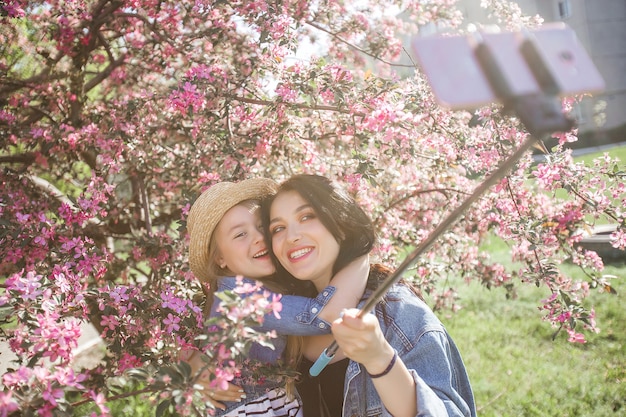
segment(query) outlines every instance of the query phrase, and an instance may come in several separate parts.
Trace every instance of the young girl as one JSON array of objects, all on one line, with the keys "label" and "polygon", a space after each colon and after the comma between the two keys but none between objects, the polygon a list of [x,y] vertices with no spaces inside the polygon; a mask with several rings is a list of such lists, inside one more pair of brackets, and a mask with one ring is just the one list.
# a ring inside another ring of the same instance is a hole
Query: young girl
[{"label": "young girl", "polygon": [[[205,309],[211,317],[218,314],[216,292],[234,289],[237,284],[235,275],[245,276],[247,281],[261,280],[270,285],[275,269],[266,247],[257,210],[259,199],[275,192],[276,183],[269,179],[257,178],[234,183],[228,182],[219,183],[206,190],[194,203],[189,213],[187,226],[190,234],[189,260],[192,271],[203,284],[207,297]],[[261,331],[274,330],[283,337],[273,338],[274,350],[254,343],[249,352],[249,358],[264,363],[274,363],[282,357],[286,344],[286,335],[310,335],[330,333],[330,320],[335,319],[345,304],[355,306],[359,299],[354,295],[353,285],[364,289],[367,272],[367,260],[363,257],[345,268],[333,279],[333,286],[325,286],[315,298],[283,296],[281,300],[283,307],[279,319],[272,314],[266,315]],[[269,380],[262,384],[231,384],[227,391],[218,391],[210,387],[207,380],[201,381],[213,404],[221,411],[217,414],[226,416],[245,415],[284,416],[300,415],[300,399],[288,396],[284,386],[277,382]],[[197,354],[188,359],[194,372],[203,365],[202,359]],[[245,379],[245,373],[240,381]]]},{"label": "young girl", "polygon": [[[401,282],[393,286],[370,314],[358,319],[356,309],[349,309],[332,324],[332,333],[340,348],[333,362],[314,378],[309,376],[308,370],[321,351],[319,344],[305,342],[304,357],[299,367],[304,379],[296,386],[302,398],[305,416],[423,416],[475,416],[476,412],[470,383],[459,352],[441,323],[408,283]],[[353,260],[371,251],[375,236],[371,220],[349,195],[334,186],[327,178],[313,175],[297,175],[284,182],[264,206],[262,215],[265,228],[271,237],[271,250],[280,264],[278,272],[309,283],[317,291],[328,285],[334,273]],[[391,271],[373,265],[363,301]]]}]

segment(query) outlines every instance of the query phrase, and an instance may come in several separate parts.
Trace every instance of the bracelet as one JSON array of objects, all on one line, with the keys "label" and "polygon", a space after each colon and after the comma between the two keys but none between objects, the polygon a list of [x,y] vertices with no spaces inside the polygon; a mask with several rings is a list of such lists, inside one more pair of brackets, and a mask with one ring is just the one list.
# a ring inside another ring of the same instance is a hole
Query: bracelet
[{"label": "bracelet", "polygon": [[368,372],[368,375],[372,378],[379,378],[384,376],[388,374],[391,370],[395,364],[398,357],[397,352],[394,348],[394,354],[390,362],[384,371],[378,374],[372,374]]}]

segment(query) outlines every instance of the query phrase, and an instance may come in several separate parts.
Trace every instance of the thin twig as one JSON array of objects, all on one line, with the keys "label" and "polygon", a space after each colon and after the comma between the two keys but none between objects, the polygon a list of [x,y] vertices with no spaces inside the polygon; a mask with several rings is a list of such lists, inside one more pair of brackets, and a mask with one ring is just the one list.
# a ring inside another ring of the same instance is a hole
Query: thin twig
[{"label": "thin twig", "polygon": [[357,46],[349,42],[341,37],[337,34],[327,29],[320,26],[316,23],[311,21],[307,21],[306,23],[311,26],[319,30],[328,34],[339,41],[360,52],[376,60],[388,65],[395,67],[414,68],[415,65],[393,63],[383,59],[380,57],[369,52],[364,49]]}]

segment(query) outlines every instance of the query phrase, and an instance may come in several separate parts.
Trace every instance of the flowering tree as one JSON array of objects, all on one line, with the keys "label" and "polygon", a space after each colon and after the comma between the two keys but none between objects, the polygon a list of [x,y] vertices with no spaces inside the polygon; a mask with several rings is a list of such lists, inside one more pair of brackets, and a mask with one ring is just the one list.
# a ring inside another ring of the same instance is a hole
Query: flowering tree
[{"label": "flowering tree", "polygon": [[[423,75],[413,66],[395,64],[406,54],[400,39],[430,21],[461,32],[461,15],[451,0],[346,2],[342,1],[156,1],[136,0],[45,1],[7,0],[0,2],[0,184],[0,259],[2,336],[19,358],[2,379],[5,390],[0,393],[0,414],[59,415],[86,401],[92,401],[99,414],[107,414],[106,402],[131,375],[146,390],[160,391],[160,412],[174,408],[186,414],[198,407],[189,369],[173,360],[184,347],[230,346],[239,335],[202,319],[198,286],[186,261],[185,220],[189,205],[202,190],[218,181],[265,175],[280,180],[296,172],[320,173],[342,181],[371,214],[381,235],[377,255],[392,266],[403,249],[419,241],[528,135],[517,119],[503,115],[496,104],[474,113],[449,111],[436,105]],[[407,274],[440,307],[454,304],[453,292],[439,292],[437,283],[452,275],[513,291],[520,282],[547,287],[550,296],[540,302],[544,320],[567,331],[572,341],[584,338],[579,328],[596,331],[593,308],[582,302],[591,289],[610,289],[600,257],[578,247],[581,231],[604,217],[621,225],[612,237],[615,247],[626,248],[624,166],[606,156],[590,166],[574,162],[564,143],[577,140],[574,131],[552,138],[553,153],[536,167],[528,155],[456,223]],[[107,356],[101,366],[87,371],[71,367],[81,322],[93,322],[107,343]],[[522,16],[516,6],[502,1],[483,2],[503,28],[539,25],[541,19]],[[511,243],[511,263],[497,264],[478,248],[481,241],[492,233]],[[575,282],[558,269],[567,257],[584,270],[588,279]],[[208,325],[214,326],[211,340],[194,340]],[[225,370],[214,365],[208,369],[217,382]],[[254,311],[269,308],[247,298]]]}]

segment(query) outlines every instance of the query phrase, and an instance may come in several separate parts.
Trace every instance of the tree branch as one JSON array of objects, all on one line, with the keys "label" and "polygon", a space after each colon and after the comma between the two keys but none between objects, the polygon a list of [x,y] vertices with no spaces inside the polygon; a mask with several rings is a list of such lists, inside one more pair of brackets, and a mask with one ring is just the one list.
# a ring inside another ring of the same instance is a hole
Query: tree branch
[{"label": "tree branch", "polygon": [[145,225],[148,236],[152,236],[152,224],[150,214],[149,201],[147,191],[145,185],[144,174],[138,175],[139,196],[139,200],[142,206],[144,218]]},{"label": "tree branch", "polygon": [[10,155],[0,156],[0,164],[4,163],[8,164],[19,163],[29,165],[33,163],[36,157],[35,152],[30,152],[28,153],[18,154],[14,155]]},{"label": "tree branch", "polygon": [[361,117],[365,117],[365,113],[359,112],[354,112],[348,109],[345,109],[334,106],[318,105],[314,105],[303,103],[297,103],[281,102],[257,99],[246,98],[228,94],[223,95],[232,100],[239,101],[244,103],[261,105],[266,106],[281,104],[295,108],[301,109],[305,109],[327,111],[331,111],[344,114],[348,114]]},{"label": "tree branch", "polygon": [[110,63],[104,70],[93,77],[86,83],[84,88],[86,92],[90,91],[98,85],[108,77],[117,68],[123,65],[127,56],[123,55],[119,59],[115,60],[110,55]]},{"label": "tree branch", "polygon": [[438,192],[436,193],[441,193],[444,197],[448,197],[447,192],[454,192],[467,195],[468,193],[457,189],[447,188],[436,188],[434,189],[420,190],[414,191],[414,192],[404,196],[397,200],[391,202],[387,208],[387,210],[394,208],[396,206],[400,205],[406,201],[417,196],[422,194],[433,193]]},{"label": "tree branch", "polygon": [[328,34],[340,42],[345,44],[354,49],[374,59],[383,63],[394,67],[413,68],[415,67],[415,65],[401,64],[393,63],[383,59],[382,58],[367,51],[366,50],[355,45],[342,38],[337,34],[327,29],[320,26],[316,23],[312,21],[306,21],[305,23],[319,30]]}]

